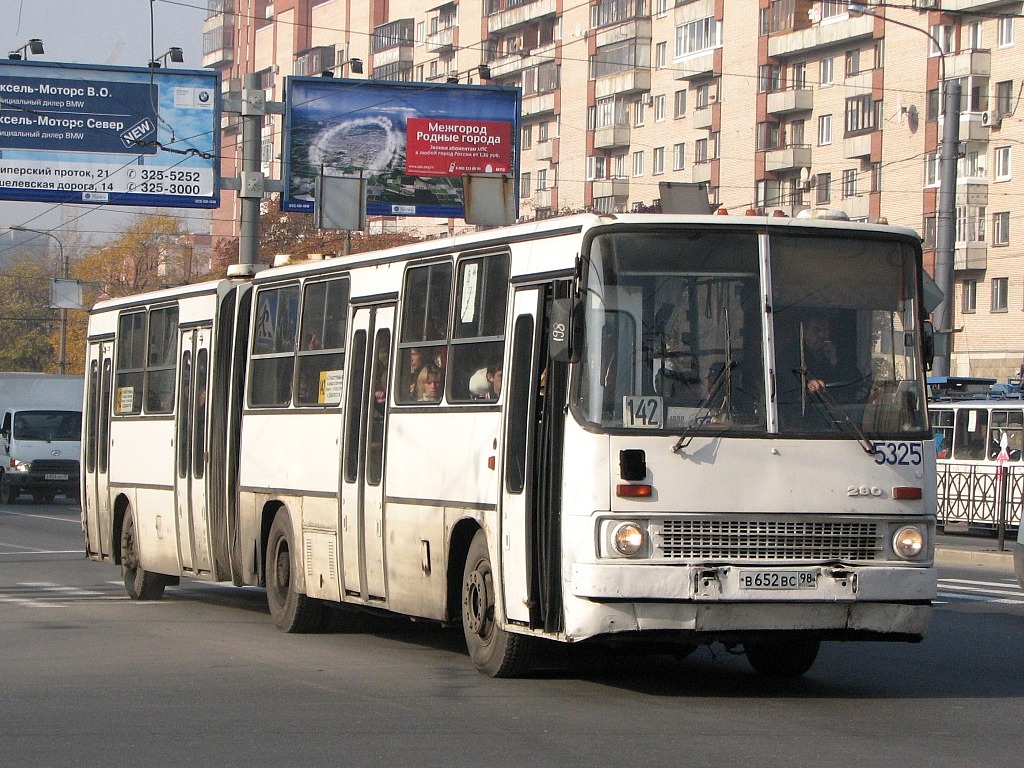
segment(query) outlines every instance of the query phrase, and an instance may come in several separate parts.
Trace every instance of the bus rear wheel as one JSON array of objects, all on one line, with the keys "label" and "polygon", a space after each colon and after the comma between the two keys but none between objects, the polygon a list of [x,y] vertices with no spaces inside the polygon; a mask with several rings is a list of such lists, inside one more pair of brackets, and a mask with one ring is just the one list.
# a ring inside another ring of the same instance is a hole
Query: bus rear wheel
[{"label": "bus rear wheel", "polygon": [[529,671],[536,643],[535,638],[508,632],[499,627],[495,615],[495,593],[493,572],[489,558],[485,533],[481,530],[476,533],[470,546],[464,570],[462,590],[462,624],[467,646],[472,662],[480,672],[492,677],[518,677]]},{"label": "bus rear wheel", "polygon": [[166,576],[144,570],[140,564],[139,544],[133,510],[129,507],[125,513],[122,526],[120,542],[120,558],[122,575],[127,593],[132,600],[158,600],[162,598],[166,586],[169,580]]},{"label": "bus rear wheel", "polygon": [[820,646],[820,640],[799,638],[746,645],[745,650],[748,662],[755,672],[764,676],[778,679],[799,677],[807,672],[814,665]]},{"label": "bus rear wheel", "polygon": [[269,535],[266,558],[266,585],[268,604],[273,621],[278,628],[288,633],[303,633],[319,631],[326,621],[326,611],[322,602],[296,591],[292,576],[297,565],[292,556],[293,551],[292,532],[289,515],[286,510],[280,509],[275,516]]}]

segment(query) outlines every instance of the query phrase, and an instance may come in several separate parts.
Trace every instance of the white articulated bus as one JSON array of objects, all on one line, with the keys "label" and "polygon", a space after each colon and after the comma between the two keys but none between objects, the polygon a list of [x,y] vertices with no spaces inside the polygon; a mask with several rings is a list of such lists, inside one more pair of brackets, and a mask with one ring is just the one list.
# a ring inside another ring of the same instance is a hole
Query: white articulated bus
[{"label": "white articulated bus", "polygon": [[244,282],[227,280],[103,302],[91,311],[88,345],[83,513],[89,557],[120,564],[130,596],[150,600],[183,577],[266,587],[271,617],[286,632],[320,628],[328,605],[346,603],[462,626],[473,663],[489,676],[521,675],[544,641],[649,641],[684,652],[712,641],[743,649],[756,672],[793,676],[810,669],[822,640],[918,641],[926,630],[934,594],[935,453],[926,410],[920,239],[909,229],[766,217],[633,215],[574,216],[372,253],[273,267]]}]

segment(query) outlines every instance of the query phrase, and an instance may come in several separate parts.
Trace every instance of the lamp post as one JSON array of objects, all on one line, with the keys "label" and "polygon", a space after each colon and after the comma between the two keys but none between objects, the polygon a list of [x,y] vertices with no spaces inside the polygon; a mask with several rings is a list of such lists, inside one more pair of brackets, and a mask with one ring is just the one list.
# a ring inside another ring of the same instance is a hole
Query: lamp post
[{"label": "lamp post", "polygon": [[29,52],[35,55],[39,55],[44,53],[44,47],[41,39],[35,38],[29,40],[26,44],[8,53],[8,60],[21,60],[27,57]]},{"label": "lamp post", "polygon": [[171,47],[168,51],[152,60],[148,64],[149,68],[155,69],[165,65],[168,61],[175,63],[184,63],[183,50],[179,47]]},{"label": "lamp post", "polygon": [[[57,236],[48,231],[31,228],[17,225],[9,227],[13,231],[33,233],[38,235],[50,237],[58,244],[62,277],[67,280],[69,276],[69,263],[65,255],[62,242]],[[67,308],[60,308],[60,324],[61,322],[59,353],[59,373],[63,376],[66,372],[67,326]]]},{"label": "lamp post", "polygon": [[947,376],[951,371],[951,361],[953,322],[953,302],[956,202],[957,169],[959,138],[961,83],[946,84],[945,59],[946,52],[942,42],[929,31],[908,23],[877,14],[865,5],[851,3],[848,7],[851,16],[869,15],[889,23],[915,31],[926,36],[935,46],[939,53],[940,75],[940,93],[944,93],[942,107],[944,119],[939,158],[940,182],[936,212],[935,255],[934,275],[936,284],[943,294],[943,300],[933,311],[935,331],[935,356],[932,372],[937,376]]}]

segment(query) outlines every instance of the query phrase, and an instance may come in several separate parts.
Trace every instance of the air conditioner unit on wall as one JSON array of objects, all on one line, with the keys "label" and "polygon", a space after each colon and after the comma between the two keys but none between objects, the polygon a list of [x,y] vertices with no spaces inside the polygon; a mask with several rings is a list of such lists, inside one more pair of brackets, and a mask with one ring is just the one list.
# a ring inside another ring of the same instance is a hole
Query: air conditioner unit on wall
[{"label": "air conditioner unit on wall", "polygon": [[982,117],[981,119],[982,125],[994,128],[999,128],[1002,120],[1002,115],[996,110],[991,110],[982,113]]}]

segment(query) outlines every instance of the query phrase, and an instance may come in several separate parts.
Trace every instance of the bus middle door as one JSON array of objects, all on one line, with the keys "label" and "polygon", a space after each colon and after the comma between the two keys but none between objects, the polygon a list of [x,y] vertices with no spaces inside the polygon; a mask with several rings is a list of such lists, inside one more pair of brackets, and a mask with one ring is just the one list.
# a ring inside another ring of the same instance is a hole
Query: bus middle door
[{"label": "bus middle door", "polygon": [[176,456],[175,487],[178,546],[182,570],[197,574],[212,572],[210,541],[207,519],[208,508],[207,487],[208,430],[209,416],[207,392],[209,387],[209,360],[212,329],[208,326],[180,330],[180,358],[175,434]]},{"label": "bus middle door", "polygon": [[89,343],[87,378],[87,411],[85,415],[85,436],[82,471],[84,496],[81,500],[89,555],[110,559],[117,545],[113,540],[109,485],[109,457],[112,377],[114,347],[113,339]]},{"label": "bus middle door", "polygon": [[394,305],[357,308],[354,315],[345,416],[342,495],[342,547],[345,590],[347,594],[359,595],[365,600],[386,600],[386,588],[384,558],[384,445],[387,411],[392,332],[395,312]]}]

